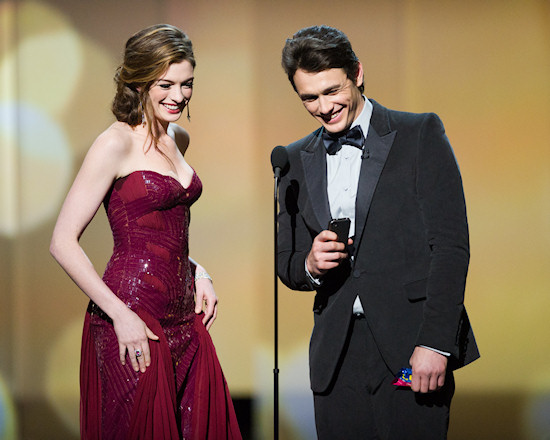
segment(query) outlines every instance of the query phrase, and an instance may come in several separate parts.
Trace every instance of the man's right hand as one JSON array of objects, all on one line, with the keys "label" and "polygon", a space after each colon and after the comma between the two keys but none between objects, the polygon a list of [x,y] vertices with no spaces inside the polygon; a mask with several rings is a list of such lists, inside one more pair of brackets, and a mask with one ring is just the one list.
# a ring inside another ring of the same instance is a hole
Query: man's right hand
[{"label": "man's right hand", "polygon": [[[318,278],[327,272],[327,271],[336,267],[342,262],[340,261],[347,259],[348,255],[345,249],[344,243],[338,242],[336,232],[325,230],[316,236],[313,242],[311,250],[307,257],[306,262],[307,268],[309,272],[314,278]],[[354,242],[348,238],[348,245],[350,245]]]}]

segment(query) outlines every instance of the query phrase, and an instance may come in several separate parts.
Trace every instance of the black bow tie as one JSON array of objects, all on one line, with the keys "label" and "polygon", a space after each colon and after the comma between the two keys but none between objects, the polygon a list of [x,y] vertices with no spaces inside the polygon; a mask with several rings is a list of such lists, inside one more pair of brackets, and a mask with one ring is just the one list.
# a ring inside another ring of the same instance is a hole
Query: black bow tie
[{"label": "black bow tie", "polygon": [[341,149],[342,145],[347,144],[352,145],[360,149],[364,148],[363,147],[364,141],[364,136],[361,127],[358,125],[356,125],[345,133],[345,134],[338,136],[333,135],[324,130],[322,136],[325,146],[329,155],[334,155]]}]

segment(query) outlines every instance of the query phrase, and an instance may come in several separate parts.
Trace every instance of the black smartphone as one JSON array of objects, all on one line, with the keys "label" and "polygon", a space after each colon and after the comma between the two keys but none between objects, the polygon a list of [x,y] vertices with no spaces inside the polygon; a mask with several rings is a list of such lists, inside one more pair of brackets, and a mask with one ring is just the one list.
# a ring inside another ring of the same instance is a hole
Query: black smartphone
[{"label": "black smartphone", "polygon": [[336,233],[338,237],[337,241],[347,244],[348,240],[349,230],[351,222],[349,218],[340,218],[338,219],[334,219],[330,221],[328,226],[328,230]]}]

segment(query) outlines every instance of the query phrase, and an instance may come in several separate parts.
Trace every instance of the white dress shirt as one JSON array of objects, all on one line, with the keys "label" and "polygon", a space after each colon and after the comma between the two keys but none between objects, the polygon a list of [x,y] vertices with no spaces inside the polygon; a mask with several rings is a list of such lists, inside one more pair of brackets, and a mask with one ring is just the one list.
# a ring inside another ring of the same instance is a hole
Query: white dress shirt
[{"label": "white dress shirt", "polygon": [[[333,219],[348,217],[351,221],[349,233],[349,237],[355,236],[355,208],[358,185],[362,162],[361,158],[363,150],[351,145],[344,144],[340,150],[335,154],[326,156],[327,168],[327,191],[331,215]],[[368,132],[373,106],[363,95],[364,103],[363,110],[349,128],[359,125],[366,139]],[[363,313],[364,311],[359,296],[354,300],[353,313]]]}]

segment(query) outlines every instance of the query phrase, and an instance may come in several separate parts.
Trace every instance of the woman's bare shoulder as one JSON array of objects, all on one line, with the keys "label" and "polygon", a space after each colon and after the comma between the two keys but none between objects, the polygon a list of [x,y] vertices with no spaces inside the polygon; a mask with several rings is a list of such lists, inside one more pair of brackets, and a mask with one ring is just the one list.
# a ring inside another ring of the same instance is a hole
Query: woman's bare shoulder
[{"label": "woman's bare shoulder", "polygon": [[134,129],[125,123],[115,122],[104,131],[95,139],[86,156],[86,161],[92,163],[101,164],[105,171],[110,170],[117,175],[123,171],[126,164],[131,157],[139,138]]},{"label": "woman's bare shoulder", "polygon": [[135,130],[126,123],[115,122],[99,135],[94,142],[93,146],[99,146],[99,148],[108,148],[114,153],[123,153],[130,149],[136,137]]}]

